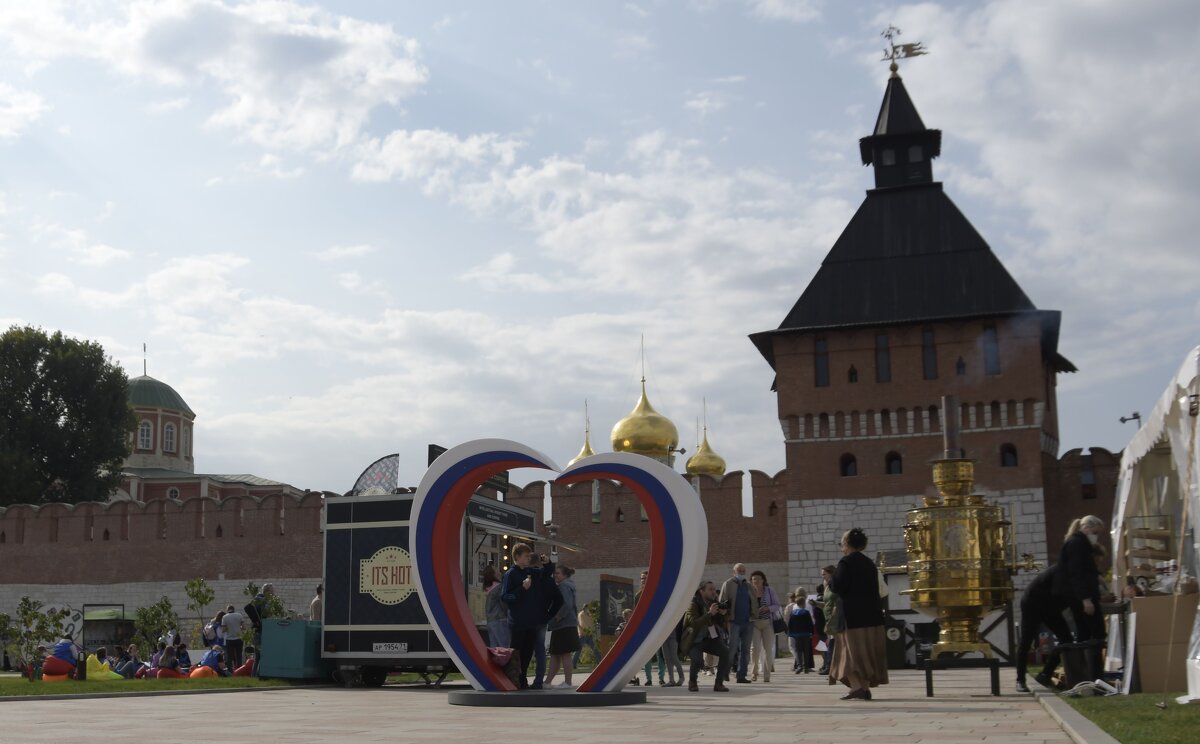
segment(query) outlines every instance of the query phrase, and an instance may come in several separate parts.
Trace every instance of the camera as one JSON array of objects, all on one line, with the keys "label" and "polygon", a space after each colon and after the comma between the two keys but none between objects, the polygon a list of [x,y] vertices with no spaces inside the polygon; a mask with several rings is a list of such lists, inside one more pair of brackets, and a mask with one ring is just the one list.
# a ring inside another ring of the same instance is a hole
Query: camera
[{"label": "camera", "polygon": [[731,605],[731,600],[726,600],[724,601],[720,601],[717,603],[718,609],[722,611],[726,611],[730,609]]}]

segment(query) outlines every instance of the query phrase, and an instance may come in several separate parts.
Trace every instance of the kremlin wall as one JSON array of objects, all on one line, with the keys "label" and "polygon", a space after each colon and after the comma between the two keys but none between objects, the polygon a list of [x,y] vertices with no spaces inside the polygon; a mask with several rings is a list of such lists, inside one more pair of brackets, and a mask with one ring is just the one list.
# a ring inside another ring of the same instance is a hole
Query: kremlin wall
[{"label": "kremlin wall", "polygon": [[[764,571],[777,589],[816,585],[821,567],[838,561],[837,538],[853,525],[863,528],[871,539],[867,554],[902,549],[905,512],[933,492],[928,461],[941,453],[946,417],[941,395],[955,395],[960,403],[961,445],[977,462],[976,485],[989,502],[1006,507],[1015,527],[1016,549],[1043,564],[1056,558],[1069,520],[1085,514],[1111,516],[1120,455],[1099,449],[1058,454],[1057,377],[1077,370],[1058,350],[1061,313],[1036,307],[933,177],[932,160],[940,155],[941,131],[926,129],[894,67],[875,127],[859,144],[863,163],[874,168],[875,185],[779,327],[752,334],[745,348],[721,351],[752,354],[751,343],[777,374],[774,386],[786,468],[778,474],[730,471],[705,437],[684,468],[707,515],[709,529],[708,578],[723,579],[736,561]],[[185,580],[202,576],[218,590],[216,602],[241,604],[244,583],[272,581],[289,608],[305,609],[321,574],[323,502],[339,495],[311,492],[252,475],[196,474],[192,450],[194,413],[172,387],[145,375],[130,381],[130,402],[139,421],[119,491],[110,503],[0,508],[0,611],[11,611],[25,594],[57,607],[116,601],[131,609],[167,595],[182,612]],[[601,573],[636,579],[649,553],[649,529],[632,494],[608,481],[561,486],[552,481],[510,488],[505,500],[533,511],[544,525],[546,495],[550,497],[555,539],[582,547],[559,557],[574,567],[581,602],[596,598]],[[673,466],[679,433],[647,400],[643,383],[642,398],[612,430],[612,450],[643,454]],[[743,516],[743,493],[750,493],[751,515]],[[580,458],[592,453],[587,432]],[[1032,576],[1022,573],[1014,582],[1021,588]]]}]

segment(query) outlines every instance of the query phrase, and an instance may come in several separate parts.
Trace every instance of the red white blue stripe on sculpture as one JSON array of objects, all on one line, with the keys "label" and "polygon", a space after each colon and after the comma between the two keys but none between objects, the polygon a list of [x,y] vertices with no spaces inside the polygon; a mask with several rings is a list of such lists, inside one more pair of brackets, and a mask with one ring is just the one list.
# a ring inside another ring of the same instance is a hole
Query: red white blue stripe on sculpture
[{"label": "red white blue stripe on sculpture", "polygon": [[[708,529],[704,511],[694,490],[680,474],[663,464],[644,456],[627,453],[606,453],[581,459],[559,474],[558,482],[569,483],[601,479],[621,482],[638,497],[647,514],[651,535],[651,552],[646,586],[626,628],[578,690],[582,693],[619,691],[644,663],[667,640],[687,608],[701,578],[707,551]],[[460,569],[462,523],[470,497],[486,479],[500,472],[518,468],[534,468],[561,471],[549,457],[520,443],[496,438],[467,442],[445,452],[428,468],[413,501],[412,555],[418,592],[428,618],[446,651],[475,690],[515,692],[515,685],[490,660],[467,603]]]}]

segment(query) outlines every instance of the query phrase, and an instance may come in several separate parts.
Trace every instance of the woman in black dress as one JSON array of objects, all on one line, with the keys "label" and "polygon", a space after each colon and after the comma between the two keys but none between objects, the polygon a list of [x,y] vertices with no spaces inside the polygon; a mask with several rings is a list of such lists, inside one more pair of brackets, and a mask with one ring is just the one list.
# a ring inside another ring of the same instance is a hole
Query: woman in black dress
[{"label": "woman in black dress", "polygon": [[884,621],[878,570],[874,562],[861,552],[867,547],[867,537],[861,529],[855,528],[844,533],[840,543],[843,554],[834,572],[831,582],[832,591],[838,596],[845,631],[838,633],[829,674],[829,683],[841,682],[849,687],[851,691],[841,699],[872,699],[871,688],[888,682]]},{"label": "woman in black dress", "polygon": [[1104,521],[1093,514],[1072,521],[1068,529],[1060,555],[1057,572],[1054,577],[1052,591],[1070,610],[1075,627],[1076,642],[1090,642],[1097,649],[1088,655],[1091,668],[1089,672],[1091,680],[1099,678],[1102,672],[1099,649],[1105,636],[1100,601],[1100,580],[1093,549],[1104,530]]}]

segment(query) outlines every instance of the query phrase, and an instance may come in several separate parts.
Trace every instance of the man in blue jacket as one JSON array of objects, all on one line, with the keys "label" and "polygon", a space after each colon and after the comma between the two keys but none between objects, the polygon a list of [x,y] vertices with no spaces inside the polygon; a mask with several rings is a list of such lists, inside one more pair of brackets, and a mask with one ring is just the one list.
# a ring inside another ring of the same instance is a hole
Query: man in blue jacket
[{"label": "man in blue jacket", "polygon": [[[534,566],[532,550],[527,544],[517,543],[513,549],[513,565],[504,575],[500,588],[502,601],[507,605],[513,647],[518,653],[522,670],[521,689],[542,689],[546,666],[545,631],[546,624],[562,605],[562,598],[553,580],[554,565],[544,558]],[[528,685],[525,675],[530,661],[536,655],[537,662],[534,685]]]}]

